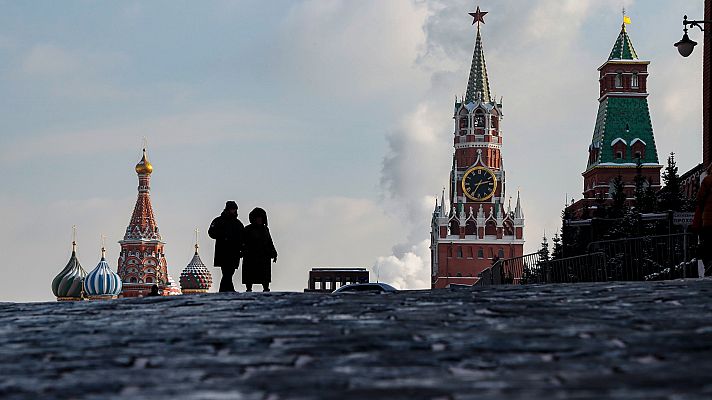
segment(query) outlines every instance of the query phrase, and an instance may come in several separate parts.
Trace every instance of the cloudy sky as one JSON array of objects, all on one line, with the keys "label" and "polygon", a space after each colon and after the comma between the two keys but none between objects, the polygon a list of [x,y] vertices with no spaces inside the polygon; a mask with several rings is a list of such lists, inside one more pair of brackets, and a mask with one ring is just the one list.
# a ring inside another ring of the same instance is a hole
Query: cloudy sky
[{"label": "cloudy sky", "polygon": [[[140,157],[143,136],[148,138],[150,158],[154,165],[151,197],[165,241],[170,274],[176,279],[192,255],[193,229],[203,232],[201,254],[207,265],[212,259],[212,246],[204,231],[229,198],[238,201],[243,219],[254,206],[266,207],[280,258],[273,270],[275,290],[303,290],[311,267],[368,267],[401,289],[429,286],[428,233],[433,201],[447,181],[451,159],[452,101],[465,90],[475,31],[467,14],[478,5],[470,0],[257,0],[173,1],[0,1],[0,255],[3,261],[0,301],[52,301],[50,283],[69,258],[72,224],[79,227],[79,259],[88,271],[99,261],[100,234],[108,235],[109,262],[115,270],[119,244],[135,202],[137,180],[133,167]],[[527,251],[536,249],[544,232],[550,235],[559,228],[559,214],[567,195],[579,198],[597,106],[597,68],[605,61],[618,34],[624,5],[634,22],[628,29],[640,57],[650,60],[650,106],[660,156],[675,151],[682,172],[701,160],[701,51],[683,60],[671,45],[682,37],[681,16],[702,17],[702,0],[481,0],[479,4],[487,14],[483,35],[492,91],[504,99],[504,160],[510,189],[520,188],[527,217]],[[701,43],[702,35],[696,31],[691,36]]]}]

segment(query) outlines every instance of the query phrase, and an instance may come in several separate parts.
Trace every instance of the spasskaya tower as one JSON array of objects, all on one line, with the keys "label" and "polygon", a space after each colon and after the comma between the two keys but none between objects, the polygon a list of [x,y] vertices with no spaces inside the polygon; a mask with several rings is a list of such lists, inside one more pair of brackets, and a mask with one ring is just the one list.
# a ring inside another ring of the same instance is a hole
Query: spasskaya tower
[{"label": "spasskaya tower", "polygon": [[511,197],[507,197],[505,173],[502,155],[503,141],[501,126],[503,114],[502,102],[493,98],[490,89],[480,28],[485,15],[479,8],[471,14],[477,27],[475,46],[465,97],[456,101],[454,106],[453,161],[449,182],[448,205],[444,191],[440,204],[436,203],[431,226],[431,276],[432,288],[442,288],[452,284],[474,285],[480,272],[491,265],[495,259],[523,256],[524,236],[524,214],[518,192],[513,209]]}]

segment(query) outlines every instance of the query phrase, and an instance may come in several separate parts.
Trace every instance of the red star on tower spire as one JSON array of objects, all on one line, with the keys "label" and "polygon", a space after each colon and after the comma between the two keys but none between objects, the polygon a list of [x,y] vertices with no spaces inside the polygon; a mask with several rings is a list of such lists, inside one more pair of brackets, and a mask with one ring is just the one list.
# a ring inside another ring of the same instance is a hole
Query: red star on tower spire
[{"label": "red star on tower spire", "polygon": [[474,13],[470,13],[468,14],[474,18],[473,22],[473,26],[476,22],[479,26],[480,23],[485,24],[484,17],[489,12],[483,12],[481,11],[479,5]]}]

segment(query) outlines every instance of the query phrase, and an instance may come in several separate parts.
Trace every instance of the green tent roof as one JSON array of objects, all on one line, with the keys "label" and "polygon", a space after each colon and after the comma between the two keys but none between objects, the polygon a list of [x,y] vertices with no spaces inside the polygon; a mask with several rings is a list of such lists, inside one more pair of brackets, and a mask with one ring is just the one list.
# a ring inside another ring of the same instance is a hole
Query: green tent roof
[{"label": "green tent roof", "polygon": [[[647,99],[643,97],[614,97],[610,96],[601,101],[599,108],[591,146],[600,149],[598,159],[588,164],[589,169],[601,164],[633,164],[637,162],[630,148],[636,139],[644,142],[646,147],[644,156],[641,161],[645,164],[658,164],[659,162],[652,125],[650,117]],[[623,140],[629,148],[624,159],[616,159],[612,144],[618,139]]]},{"label": "green tent roof", "polygon": [[621,31],[619,35],[609,56],[609,60],[638,60],[638,56],[634,48],[631,40],[626,31],[625,24],[622,25]]},{"label": "green tent roof", "polygon": [[491,100],[490,89],[489,84],[484,53],[480,31],[478,24],[476,41],[467,89],[465,99],[465,103],[469,103],[475,101],[478,93],[481,93],[481,101],[489,103]]}]

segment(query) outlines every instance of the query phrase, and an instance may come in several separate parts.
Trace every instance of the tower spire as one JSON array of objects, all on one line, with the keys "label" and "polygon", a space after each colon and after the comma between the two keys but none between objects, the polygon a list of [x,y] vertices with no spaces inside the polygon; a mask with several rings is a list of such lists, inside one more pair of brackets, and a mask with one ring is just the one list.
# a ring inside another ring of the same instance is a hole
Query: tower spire
[{"label": "tower spire", "polygon": [[625,9],[623,9],[623,21],[621,26],[621,30],[612,50],[609,57],[609,60],[639,60],[638,56],[634,48],[631,40],[627,32],[626,25],[631,23],[631,19],[625,13]]},{"label": "tower spire", "polygon": [[473,24],[477,23],[477,31],[476,40],[467,88],[465,102],[469,103],[478,99],[484,102],[491,102],[491,97],[483,46],[480,30],[480,24],[484,24],[484,16],[488,12],[481,12],[479,6],[476,12],[470,14],[474,19]]}]

